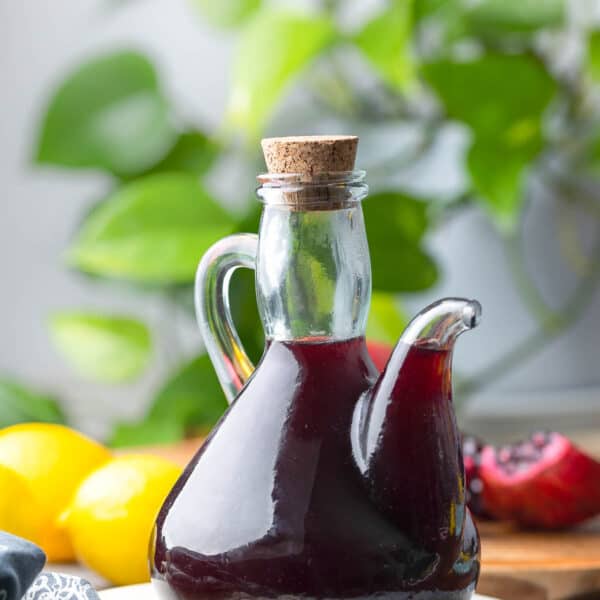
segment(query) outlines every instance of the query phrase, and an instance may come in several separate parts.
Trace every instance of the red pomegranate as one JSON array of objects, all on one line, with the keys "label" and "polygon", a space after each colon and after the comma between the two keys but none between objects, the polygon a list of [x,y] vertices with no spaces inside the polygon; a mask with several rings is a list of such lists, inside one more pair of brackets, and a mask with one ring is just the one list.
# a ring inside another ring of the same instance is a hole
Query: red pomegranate
[{"label": "red pomegranate", "polygon": [[471,436],[464,436],[463,443],[468,501],[473,514],[514,521],[523,526],[548,529],[561,528],[577,524],[600,513],[600,464],[573,445],[569,439],[558,433],[536,432],[526,441],[497,448],[483,444]]},{"label": "red pomegranate", "polygon": [[393,347],[386,343],[369,340],[367,342],[367,348],[375,366],[381,372],[385,367],[393,349]]}]

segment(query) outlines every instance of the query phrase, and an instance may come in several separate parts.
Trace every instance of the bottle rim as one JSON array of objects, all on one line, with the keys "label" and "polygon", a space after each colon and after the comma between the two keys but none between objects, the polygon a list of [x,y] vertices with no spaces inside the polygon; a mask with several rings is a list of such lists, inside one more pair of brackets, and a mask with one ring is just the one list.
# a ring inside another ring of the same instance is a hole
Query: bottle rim
[{"label": "bottle rim", "polygon": [[304,173],[266,173],[258,175],[257,179],[260,184],[256,191],[257,196],[264,204],[275,204],[292,205],[298,208],[318,208],[325,209],[338,208],[359,202],[367,195],[368,187],[365,182],[366,170],[354,170],[352,171],[324,172],[314,174]]},{"label": "bottle rim", "polygon": [[285,188],[301,186],[303,187],[312,186],[334,186],[342,184],[348,185],[363,182],[366,176],[366,170],[354,170],[350,171],[321,172],[316,174],[304,173],[264,173],[257,176],[258,181],[262,187],[277,188]]}]

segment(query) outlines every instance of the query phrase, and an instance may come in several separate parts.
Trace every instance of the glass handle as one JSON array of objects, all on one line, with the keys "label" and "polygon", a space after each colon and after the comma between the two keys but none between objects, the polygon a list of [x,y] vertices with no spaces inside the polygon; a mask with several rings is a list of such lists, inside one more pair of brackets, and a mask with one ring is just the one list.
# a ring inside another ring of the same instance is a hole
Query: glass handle
[{"label": "glass handle", "polygon": [[229,236],[215,243],[202,257],[197,270],[195,282],[195,304],[197,321],[206,347],[228,402],[232,402],[254,370],[254,366],[245,351],[235,328],[231,314],[229,298],[229,284],[233,272],[240,267],[255,269],[258,243],[258,235],[245,233]]}]

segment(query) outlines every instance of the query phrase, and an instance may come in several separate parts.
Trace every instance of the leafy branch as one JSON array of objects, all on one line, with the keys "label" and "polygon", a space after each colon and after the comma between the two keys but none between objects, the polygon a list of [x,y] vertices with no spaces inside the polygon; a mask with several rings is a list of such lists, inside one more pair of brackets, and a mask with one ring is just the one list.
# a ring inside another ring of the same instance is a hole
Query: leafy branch
[{"label": "leafy branch", "polygon": [[[417,124],[423,133],[417,143],[375,164],[369,174],[379,183],[435,152],[439,129],[451,123],[461,126],[470,139],[465,156],[459,157],[468,179],[464,193],[450,201],[415,197],[396,186],[373,195],[364,206],[373,267],[374,299],[368,334],[389,341],[397,336],[405,318],[399,302],[406,294],[431,288],[441,277],[435,258],[426,251],[426,236],[466,207],[483,209],[504,239],[514,281],[540,329],[462,386],[462,399],[469,398],[554,340],[580,317],[592,297],[599,277],[597,262],[561,310],[551,310],[529,276],[518,232],[529,178],[549,167],[544,158],[551,155],[578,168],[600,162],[600,117],[591,100],[600,81],[600,36],[592,32],[583,64],[567,76],[560,76],[550,49],[542,47],[540,32],[567,30],[564,1],[467,0],[389,0],[382,10],[350,29],[340,22],[341,4],[338,0],[322,0],[322,11],[304,12],[262,6],[261,0],[190,0],[199,16],[215,27],[235,30],[237,39],[231,75],[232,82],[224,120],[217,133],[179,122],[152,63],[140,53],[126,49],[94,58],[70,74],[53,92],[40,125],[35,162],[61,168],[95,170],[111,175],[113,188],[91,213],[85,216],[66,253],[69,266],[111,284],[119,280],[141,292],[161,290],[166,302],[179,303],[181,295],[189,295],[197,260],[214,241],[237,230],[256,230],[257,209],[242,217],[228,211],[208,177],[219,160],[237,151],[240,137],[252,150],[277,113],[285,109],[284,98],[299,81],[311,86],[311,107],[349,126],[369,127],[401,121]],[[136,377],[148,366],[154,337],[146,325],[127,315],[101,315],[84,309],[67,311],[50,328],[61,352],[81,375],[120,383]],[[169,441],[211,425],[224,408],[216,380],[206,354],[176,369],[155,395],[144,421],[117,426],[114,443]],[[261,333],[251,280],[235,275],[231,301],[242,336],[260,353]],[[563,173],[555,177],[565,204],[581,182]],[[40,418],[55,418],[51,400],[24,401],[23,406],[40,406]],[[579,194],[588,211],[598,210],[597,202]],[[257,160],[254,149],[245,155],[249,164]],[[579,132],[589,130],[582,145]],[[12,398],[27,396],[13,391]]]}]

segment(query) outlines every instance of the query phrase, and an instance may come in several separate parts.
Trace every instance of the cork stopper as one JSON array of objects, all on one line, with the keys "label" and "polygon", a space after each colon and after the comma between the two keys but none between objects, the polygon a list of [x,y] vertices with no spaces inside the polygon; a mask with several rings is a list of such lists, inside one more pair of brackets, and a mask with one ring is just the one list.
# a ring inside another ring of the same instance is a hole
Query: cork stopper
[{"label": "cork stopper", "polygon": [[358,136],[328,135],[330,136],[301,136],[266,138],[261,142],[267,168],[269,173],[312,175],[323,173],[353,171],[358,143]]}]

